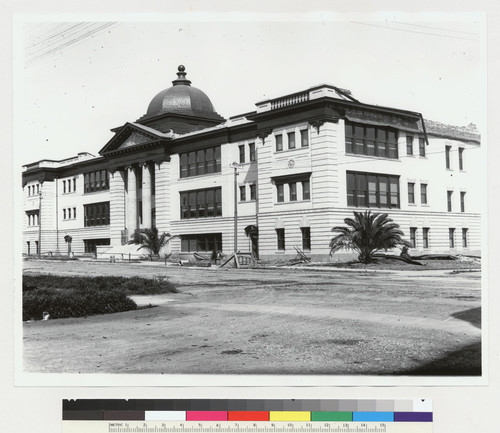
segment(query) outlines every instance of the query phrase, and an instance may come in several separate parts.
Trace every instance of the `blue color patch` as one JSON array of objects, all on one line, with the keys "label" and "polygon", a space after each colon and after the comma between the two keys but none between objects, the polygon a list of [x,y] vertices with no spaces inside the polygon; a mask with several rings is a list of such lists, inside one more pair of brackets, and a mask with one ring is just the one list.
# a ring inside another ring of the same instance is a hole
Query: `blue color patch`
[{"label": "blue color patch", "polygon": [[394,422],[394,412],[353,412],[353,417],[352,422]]}]

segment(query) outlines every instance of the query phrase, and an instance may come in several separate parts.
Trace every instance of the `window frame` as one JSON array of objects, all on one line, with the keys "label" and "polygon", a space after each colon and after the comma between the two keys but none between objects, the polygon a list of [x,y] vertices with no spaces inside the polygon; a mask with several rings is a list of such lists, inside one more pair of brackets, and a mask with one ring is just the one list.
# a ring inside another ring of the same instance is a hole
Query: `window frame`
[{"label": "window frame", "polygon": [[406,135],[406,152],[407,156],[413,156],[413,139],[414,139],[413,135]]},{"label": "window frame", "polygon": [[246,162],[245,157],[245,145],[240,145],[238,146],[239,150],[239,162],[240,164],[244,164]]},{"label": "window frame", "polygon": [[423,248],[425,249],[429,249],[430,247],[430,228],[428,227],[423,227],[422,230]]},{"label": "window frame", "polygon": [[217,145],[188,152],[183,152],[179,154],[179,176],[181,179],[209,174],[217,173],[221,173],[221,145]]},{"label": "window frame", "polygon": [[449,228],[449,245],[450,249],[454,249],[456,248],[455,241],[455,228]]},{"label": "window frame", "polygon": [[464,164],[463,155],[465,148],[461,147],[459,147],[458,150],[459,165],[459,169],[460,171],[464,171]]},{"label": "window frame", "polygon": [[84,205],[84,227],[109,226],[110,224],[110,201],[105,201],[103,202],[90,203]]},{"label": "window frame", "polygon": [[[380,173],[350,171],[346,171],[346,183],[347,207],[368,208],[395,209],[401,209],[401,189],[399,184],[400,176]],[[375,181],[375,190],[370,190],[370,183]],[[375,204],[370,204],[371,198],[375,196]],[[392,185],[397,185],[395,192]],[[396,204],[393,203],[394,196],[396,199]],[[354,189],[349,187],[350,185],[354,186]]]},{"label": "window frame", "polygon": [[283,228],[276,228],[275,231],[276,231],[277,239],[277,250],[280,251],[284,251],[286,250],[285,233],[285,229]]},{"label": "window frame", "polygon": [[292,132],[287,132],[288,148],[290,150],[292,150],[296,148],[296,136],[295,131],[290,131]]},{"label": "window frame", "polygon": [[249,161],[251,162],[255,162],[256,160],[256,149],[255,142],[252,142],[248,144],[249,148]]},{"label": "window frame", "polygon": [[426,146],[425,138],[421,137],[419,137],[419,156],[422,157],[426,157],[426,150],[425,146]]},{"label": "window frame", "polygon": [[245,202],[246,200],[246,185],[239,185],[240,199],[241,202]]},{"label": "window frame", "polygon": [[462,228],[462,247],[465,248],[469,248],[468,243],[469,245],[468,238],[468,228]]},{"label": "window frame", "polygon": [[465,213],[465,201],[466,191],[460,191],[460,208],[462,213]]},{"label": "window frame", "polygon": [[410,227],[410,240],[411,248],[417,248],[417,232],[418,228],[416,227]]},{"label": "window frame", "polygon": [[[399,159],[399,151],[398,146],[399,132],[396,128],[364,124],[353,122],[345,120],[345,153],[349,155],[361,155],[391,159]],[[374,135],[370,136],[372,129]]]},{"label": "window frame", "polygon": [[453,197],[453,191],[451,190],[447,190],[447,212],[453,212],[453,201],[452,203]]},{"label": "window frame", "polygon": [[306,128],[300,130],[301,148],[305,148],[309,147],[309,130]]},{"label": "window frame", "polygon": [[209,218],[222,217],[222,187],[215,187],[213,188],[199,189],[193,190],[179,191],[180,217],[181,220],[190,219]]},{"label": "window frame", "polygon": [[302,250],[305,251],[311,251],[311,232],[310,227],[301,227],[302,246]]},{"label": "window frame", "polygon": [[275,148],[276,152],[282,152],[283,150],[283,134],[275,134]]},{"label": "window frame", "polygon": [[428,193],[427,188],[428,184],[426,183],[420,183],[420,196],[421,204],[423,205],[427,205],[428,203]]},{"label": "window frame", "polygon": [[407,186],[408,190],[408,203],[411,204],[415,204],[415,182],[408,182]]},{"label": "window frame", "polygon": [[447,170],[451,170],[451,147],[450,145],[446,145],[445,148],[445,154],[446,168]]}]

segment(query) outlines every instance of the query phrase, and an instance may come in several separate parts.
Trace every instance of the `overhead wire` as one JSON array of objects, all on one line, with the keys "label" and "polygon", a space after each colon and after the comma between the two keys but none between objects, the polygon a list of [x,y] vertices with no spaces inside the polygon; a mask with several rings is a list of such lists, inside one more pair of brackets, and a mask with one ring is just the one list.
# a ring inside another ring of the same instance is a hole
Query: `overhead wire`
[{"label": "overhead wire", "polygon": [[63,50],[82,41],[91,37],[97,33],[110,27],[117,23],[111,22],[106,22],[104,23],[78,23],[64,30],[54,34],[54,33],[47,37],[30,46],[30,48],[46,43],[46,45],[36,50],[34,54],[28,54],[26,62],[28,65],[42,58]]},{"label": "overhead wire", "polygon": [[453,39],[466,40],[476,41],[478,38],[471,38],[456,36],[427,32],[423,32],[412,30],[406,29],[402,29],[388,26],[362,22],[352,21],[352,23],[362,25],[375,27],[380,28],[387,30],[397,31],[411,33],[422,34],[431,36],[435,36],[449,38]]}]

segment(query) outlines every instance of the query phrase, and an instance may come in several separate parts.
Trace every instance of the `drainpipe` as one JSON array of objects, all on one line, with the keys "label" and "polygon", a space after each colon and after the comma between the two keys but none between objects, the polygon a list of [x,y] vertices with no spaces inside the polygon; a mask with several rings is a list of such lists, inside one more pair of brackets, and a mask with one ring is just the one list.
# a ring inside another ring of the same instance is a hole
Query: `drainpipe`
[{"label": "drainpipe", "polygon": [[419,113],[422,124],[424,136],[425,137],[426,145],[429,146],[429,142],[426,130],[424,119],[422,114],[420,113]]}]

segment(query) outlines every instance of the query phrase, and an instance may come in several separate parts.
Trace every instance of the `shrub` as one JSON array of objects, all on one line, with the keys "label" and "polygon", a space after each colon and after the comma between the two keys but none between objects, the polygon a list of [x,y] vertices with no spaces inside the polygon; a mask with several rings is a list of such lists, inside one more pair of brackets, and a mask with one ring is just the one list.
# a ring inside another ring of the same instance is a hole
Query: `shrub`
[{"label": "shrub", "polygon": [[82,276],[62,276],[49,274],[45,275],[23,275],[23,293],[35,289],[49,288],[68,289],[84,289],[89,288],[100,291],[118,290],[126,295],[139,294],[147,294],[178,293],[177,288],[167,280],[161,277],[157,277],[153,279],[137,277],[125,278],[127,277],[105,276],[90,277]]},{"label": "shrub", "polygon": [[68,289],[64,290],[56,289],[35,289],[23,293],[23,320],[37,319],[41,319],[44,312],[48,312],[51,319],[74,317],[81,317],[98,314],[103,314],[119,312],[131,310],[135,310],[137,306],[134,302],[125,295],[114,290],[107,292],[90,289]]},{"label": "shrub", "polygon": [[87,277],[83,276],[62,276],[47,274],[49,275],[23,275],[23,320],[35,319],[40,320],[44,312],[49,312],[50,318],[79,317],[97,314],[103,314],[134,310],[138,306],[127,296],[137,294],[150,294],[173,293],[179,292],[175,286],[163,277],[157,277],[152,279],[136,277],[129,278],[110,276]]}]

